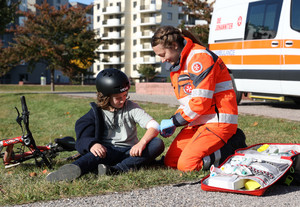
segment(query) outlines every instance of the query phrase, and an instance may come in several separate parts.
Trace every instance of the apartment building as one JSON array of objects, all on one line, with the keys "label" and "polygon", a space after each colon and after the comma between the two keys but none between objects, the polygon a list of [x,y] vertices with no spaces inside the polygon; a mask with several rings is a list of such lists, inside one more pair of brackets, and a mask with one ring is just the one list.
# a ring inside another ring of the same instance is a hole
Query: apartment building
[{"label": "apartment building", "polygon": [[[0,78],[0,84],[17,84],[21,81],[27,83],[39,84],[41,75],[45,76],[48,84],[50,83],[50,71],[46,69],[46,65],[41,63],[37,63],[36,68],[32,72],[28,72],[28,65],[25,62],[13,68],[5,75]],[[29,11],[36,12],[35,4],[41,5],[45,0],[21,0],[18,8],[22,11]],[[61,71],[55,70],[55,83],[69,83],[69,78],[63,75]],[[56,9],[60,9],[60,6],[68,4],[70,2],[67,0],[47,0],[47,3],[56,8]],[[1,37],[5,47],[6,47],[10,44],[8,43],[13,41],[13,34],[5,34]],[[21,16],[15,21],[15,25],[22,25],[25,17]],[[12,25],[8,25],[8,27],[10,26]],[[16,1],[18,0],[11,0]]]},{"label": "apartment building", "polygon": [[155,66],[160,73],[158,77],[164,78],[168,76],[168,72],[164,70],[164,66],[161,63],[159,57],[156,57],[151,47],[151,38],[158,27],[164,25],[171,25],[176,27],[180,24],[182,20],[194,24],[196,21],[189,20],[187,16],[182,13],[182,8],[171,4],[171,0],[94,0],[94,30],[97,32],[97,36],[104,42],[98,49],[99,59],[94,63],[93,70],[96,76],[99,71],[108,68],[116,68],[121,70],[134,80],[139,81],[140,75],[137,71],[138,67],[143,64],[147,64]]}]

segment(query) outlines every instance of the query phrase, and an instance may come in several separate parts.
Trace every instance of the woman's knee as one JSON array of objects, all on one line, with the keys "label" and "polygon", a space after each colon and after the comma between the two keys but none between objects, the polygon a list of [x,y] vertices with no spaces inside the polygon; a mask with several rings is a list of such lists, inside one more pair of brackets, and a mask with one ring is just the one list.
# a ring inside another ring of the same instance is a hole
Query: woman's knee
[{"label": "woman's knee", "polygon": [[197,171],[201,170],[203,165],[203,161],[202,158],[192,156],[190,157],[183,157],[181,156],[178,161],[177,165],[177,169],[181,171],[187,172],[192,171]]}]

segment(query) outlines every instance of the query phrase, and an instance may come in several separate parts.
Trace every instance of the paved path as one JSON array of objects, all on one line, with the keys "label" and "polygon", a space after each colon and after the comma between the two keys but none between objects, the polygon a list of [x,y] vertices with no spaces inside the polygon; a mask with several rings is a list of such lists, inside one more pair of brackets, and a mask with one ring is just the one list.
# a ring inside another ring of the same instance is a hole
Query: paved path
[{"label": "paved path", "polygon": [[[300,121],[300,106],[293,103],[287,102],[275,102],[277,101],[272,102],[256,101],[246,100],[242,100],[242,101],[238,108],[240,114],[249,114],[262,116],[275,118],[279,118],[286,119],[294,121]],[[134,93],[129,94],[131,100],[158,103],[167,104],[173,106],[179,105],[179,103],[175,96],[149,95],[138,94]],[[63,95],[79,97],[96,97],[95,93],[62,93]]]}]

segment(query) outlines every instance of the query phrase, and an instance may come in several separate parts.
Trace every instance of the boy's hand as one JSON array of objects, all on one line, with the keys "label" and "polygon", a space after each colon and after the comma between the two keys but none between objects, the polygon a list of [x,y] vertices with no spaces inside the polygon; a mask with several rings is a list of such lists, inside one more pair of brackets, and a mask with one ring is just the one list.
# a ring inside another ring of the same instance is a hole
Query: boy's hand
[{"label": "boy's hand", "polygon": [[132,147],[130,151],[130,156],[134,157],[138,156],[142,156],[142,153],[146,146],[145,144],[140,141],[141,142],[139,142]]},{"label": "boy's hand", "polygon": [[90,152],[95,156],[97,156],[101,158],[105,158],[106,157],[106,153],[107,151],[106,147],[98,143],[96,143],[90,148]]}]

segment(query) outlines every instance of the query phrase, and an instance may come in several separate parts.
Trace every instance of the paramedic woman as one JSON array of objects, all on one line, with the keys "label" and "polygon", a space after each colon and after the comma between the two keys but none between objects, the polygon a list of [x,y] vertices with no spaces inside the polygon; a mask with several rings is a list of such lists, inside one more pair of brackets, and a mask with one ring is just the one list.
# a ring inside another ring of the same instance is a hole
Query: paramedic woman
[{"label": "paramedic woman", "polygon": [[232,86],[232,81],[228,69],[220,58],[212,52],[200,44],[192,34],[185,30],[182,31],[171,26],[161,26],[154,34],[151,41],[151,45],[156,55],[160,57],[162,62],[166,64],[166,70],[170,70],[170,77],[175,94],[181,105],[170,119],[163,119],[160,125],[161,134],[164,138],[172,135],[177,127],[184,126],[170,146],[164,159],[165,165],[184,171],[198,171],[202,169],[208,169],[212,163],[217,165],[229,155],[233,153],[235,148],[246,146],[243,138],[233,145],[231,145],[237,131],[238,121],[238,111],[237,107],[236,96]]}]

